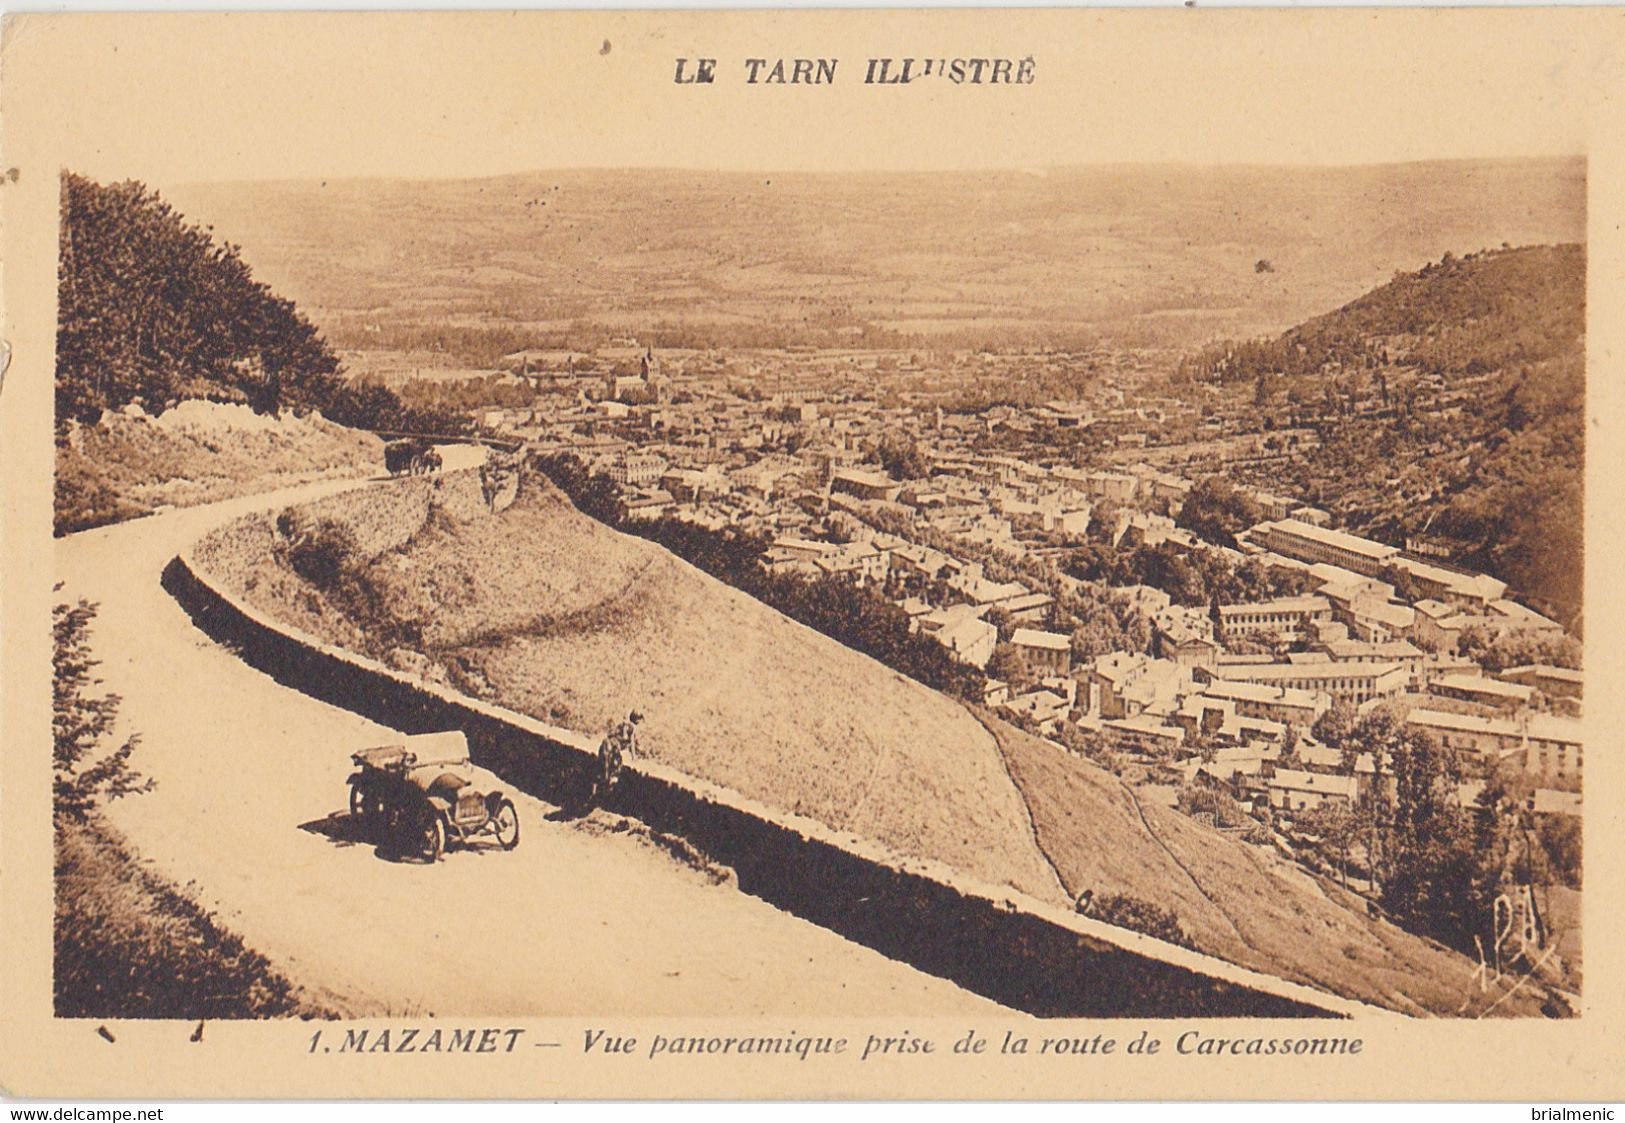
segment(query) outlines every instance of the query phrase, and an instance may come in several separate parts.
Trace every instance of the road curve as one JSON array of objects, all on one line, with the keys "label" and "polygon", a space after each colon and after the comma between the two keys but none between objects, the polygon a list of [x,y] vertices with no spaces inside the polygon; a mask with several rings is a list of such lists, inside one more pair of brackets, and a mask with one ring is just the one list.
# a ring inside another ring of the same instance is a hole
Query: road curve
[{"label": "road curve", "polygon": [[[515,792],[524,837],[514,852],[454,850],[432,867],[387,861],[369,845],[343,842],[340,825],[352,750],[390,740],[394,731],[279,685],[206,637],[159,584],[162,570],[181,548],[232,517],[358,486],[358,480],[328,482],[161,514],[58,539],[55,560],[64,599],[86,598],[101,605],[91,636],[106,688],[122,696],[121,724],[142,737],[133,763],[159,782],[155,792],[110,803],[107,814],[156,870],[193,889],[203,906],[320,999],[351,1015],[930,1015],[1003,1009],[944,980],[915,970],[709,879],[635,836],[548,821],[549,805]],[[473,449],[447,448],[449,469]]]}]

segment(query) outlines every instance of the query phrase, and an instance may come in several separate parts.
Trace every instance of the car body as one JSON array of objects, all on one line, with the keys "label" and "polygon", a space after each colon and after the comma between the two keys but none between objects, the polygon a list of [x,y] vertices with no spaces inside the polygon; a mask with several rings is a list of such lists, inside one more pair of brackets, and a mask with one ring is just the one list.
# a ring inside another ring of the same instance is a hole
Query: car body
[{"label": "car body", "polygon": [[469,760],[466,736],[460,731],[404,737],[402,742],[370,748],[351,754],[358,770],[350,776],[350,811],[370,838],[431,862],[437,860],[450,843],[469,843],[488,835],[504,850],[512,850],[519,842],[518,814],[511,798],[499,790],[481,790]]},{"label": "car body", "polygon": [[438,450],[422,438],[406,438],[389,443],[384,448],[386,469],[392,476],[404,472],[412,475],[441,470],[444,463]]}]

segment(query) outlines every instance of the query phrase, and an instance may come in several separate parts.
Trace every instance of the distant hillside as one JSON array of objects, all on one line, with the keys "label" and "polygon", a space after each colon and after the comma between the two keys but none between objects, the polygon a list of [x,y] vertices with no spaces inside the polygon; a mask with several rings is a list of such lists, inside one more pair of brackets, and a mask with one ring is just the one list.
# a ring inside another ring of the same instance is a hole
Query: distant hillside
[{"label": "distant hillside", "polygon": [[1220,336],[1277,331],[1371,289],[1398,268],[1501,243],[1574,241],[1584,236],[1585,164],[1572,160],[1448,162],[1349,168],[1143,166],[1057,169],[1045,173],[757,174],[646,170],[541,172],[479,180],[347,181],[188,185],[170,194],[233,239],[343,347],[444,346],[475,362],[525,339],[569,338],[578,347],[598,333],[634,333],[675,343],[716,344],[884,342],[902,334],[949,341],[1062,341],[1101,338],[1120,343],[1189,346]]},{"label": "distant hillside", "polygon": [[[1409,1013],[1475,1013],[1490,1002],[1475,989],[1469,961],[1369,915],[1363,903],[1273,853],[1223,836],[1165,808],[1145,806],[1112,774],[922,686],[725,586],[647,541],[618,533],[579,512],[545,480],[529,477],[513,506],[493,514],[468,474],[406,481],[239,522],[204,540],[197,557],[260,608],[313,634],[551,722],[594,733],[634,704],[646,712],[644,750],[668,765],[917,857],[938,860],[993,883],[1011,885],[1063,906],[1084,889],[1170,911],[1195,947],[1248,966]],[[1527,990],[1498,1007],[1500,1013],[1533,1014],[1542,998]]]},{"label": "distant hillside", "polygon": [[1339,350],[1362,341],[1380,341],[1423,369],[1440,374],[1477,374],[1499,369],[1515,363],[1532,363],[1577,352],[1585,331],[1585,251],[1581,245],[1570,244],[1471,254],[1462,259],[1449,255],[1415,273],[1399,274],[1389,283],[1334,312],[1288,331],[1283,339],[1309,356]]},{"label": "distant hillside", "polygon": [[1318,316],[1271,339],[1227,342],[1208,347],[1186,366],[1195,377],[1248,382],[1261,376],[1340,373],[1347,369],[1374,370],[1399,364],[1442,376],[1483,374],[1521,363],[1534,363],[1578,352],[1585,331],[1585,254],[1582,245],[1568,244],[1471,253],[1463,258],[1450,254],[1411,273],[1404,273],[1333,312]]},{"label": "distant hillside", "polygon": [[1308,414],[1319,419],[1321,447],[1268,470],[1274,482],[1340,514],[1350,525],[1396,542],[1420,532],[1452,549],[1457,562],[1498,575],[1535,606],[1577,625],[1582,606],[1583,539],[1585,252],[1578,244],[1507,249],[1445,259],[1396,278],[1350,304],[1270,339],[1215,345],[1191,360],[1185,371],[1197,378],[1251,386],[1259,408],[1279,423]]}]

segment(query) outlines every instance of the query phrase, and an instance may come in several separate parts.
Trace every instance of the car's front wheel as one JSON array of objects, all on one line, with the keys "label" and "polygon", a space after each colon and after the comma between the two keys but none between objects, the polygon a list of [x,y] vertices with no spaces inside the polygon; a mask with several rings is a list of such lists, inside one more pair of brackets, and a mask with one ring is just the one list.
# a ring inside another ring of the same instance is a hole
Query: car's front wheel
[{"label": "car's front wheel", "polygon": [[511,799],[503,798],[498,806],[493,822],[495,836],[500,846],[505,850],[512,850],[519,842],[520,828],[516,809]]}]

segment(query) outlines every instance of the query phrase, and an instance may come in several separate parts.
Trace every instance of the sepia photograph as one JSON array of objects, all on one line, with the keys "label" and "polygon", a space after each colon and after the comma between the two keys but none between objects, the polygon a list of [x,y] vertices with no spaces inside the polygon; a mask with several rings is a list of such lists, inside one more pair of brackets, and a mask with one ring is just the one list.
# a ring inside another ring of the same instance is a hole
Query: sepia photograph
[{"label": "sepia photograph", "polygon": [[[354,120],[282,166],[243,153],[282,136],[219,135],[219,158],[140,158],[64,142],[60,162],[21,170],[55,196],[49,355],[31,355],[50,534],[34,533],[35,588],[49,589],[50,769],[25,876],[37,879],[48,1017],[88,1050],[169,1022],[200,1048],[228,1025],[279,1027],[276,1065],[350,1054],[571,1055],[572,1062],[883,1064],[964,1049],[1059,1056],[1105,1053],[1152,1026],[1169,1058],[1291,1058],[1276,1068],[1372,1063],[1370,1029],[1428,1022],[1595,1020],[1585,961],[1585,702],[1588,209],[1599,197],[1582,115],[1558,92],[1536,117],[1471,137],[1443,108],[1425,133],[1363,133],[1334,159],[1265,128],[1230,159],[1149,144],[989,143],[971,167],[874,158],[888,140],[787,164],[777,148],[636,152],[490,143],[499,156],[410,171]],[[679,101],[727,94],[815,113],[819,98],[918,98],[909,112],[992,122],[1047,84],[1099,87],[1045,55],[1044,23],[915,57],[895,34],[860,52],[705,51],[705,23],[633,46],[641,83]],[[472,143],[487,102],[471,87],[452,121],[422,124]],[[622,67],[625,35],[555,19]],[[44,745],[7,738],[7,766],[43,769]],[[318,128],[315,101],[285,127]]]},{"label": "sepia photograph", "polygon": [[[997,1003],[1039,1015],[1339,1012],[1367,1005],[1414,1014],[1571,1016],[1581,987],[1581,477],[1585,284],[1583,160],[1202,172],[1107,167],[949,176],[539,172],[486,180],[156,186],[63,174],[56,381],[57,1012],[98,1016],[393,1012],[557,1014],[627,1006],[678,1011],[934,1012]],[[205,922],[179,887],[120,869],[136,855],[187,865],[199,852],[255,941]],[[510,963],[584,927],[602,932],[611,958],[572,977],[511,975]],[[361,919],[395,934],[389,959],[330,934]],[[473,923],[490,976],[445,951]],[[749,929],[748,954],[701,938],[711,924]],[[718,985],[751,957],[766,988]],[[255,944],[307,965],[288,977]],[[1369,236],[1398,200],[1412,217]],[[289,916],[284,886],[295,881],[309,905]]]}]

